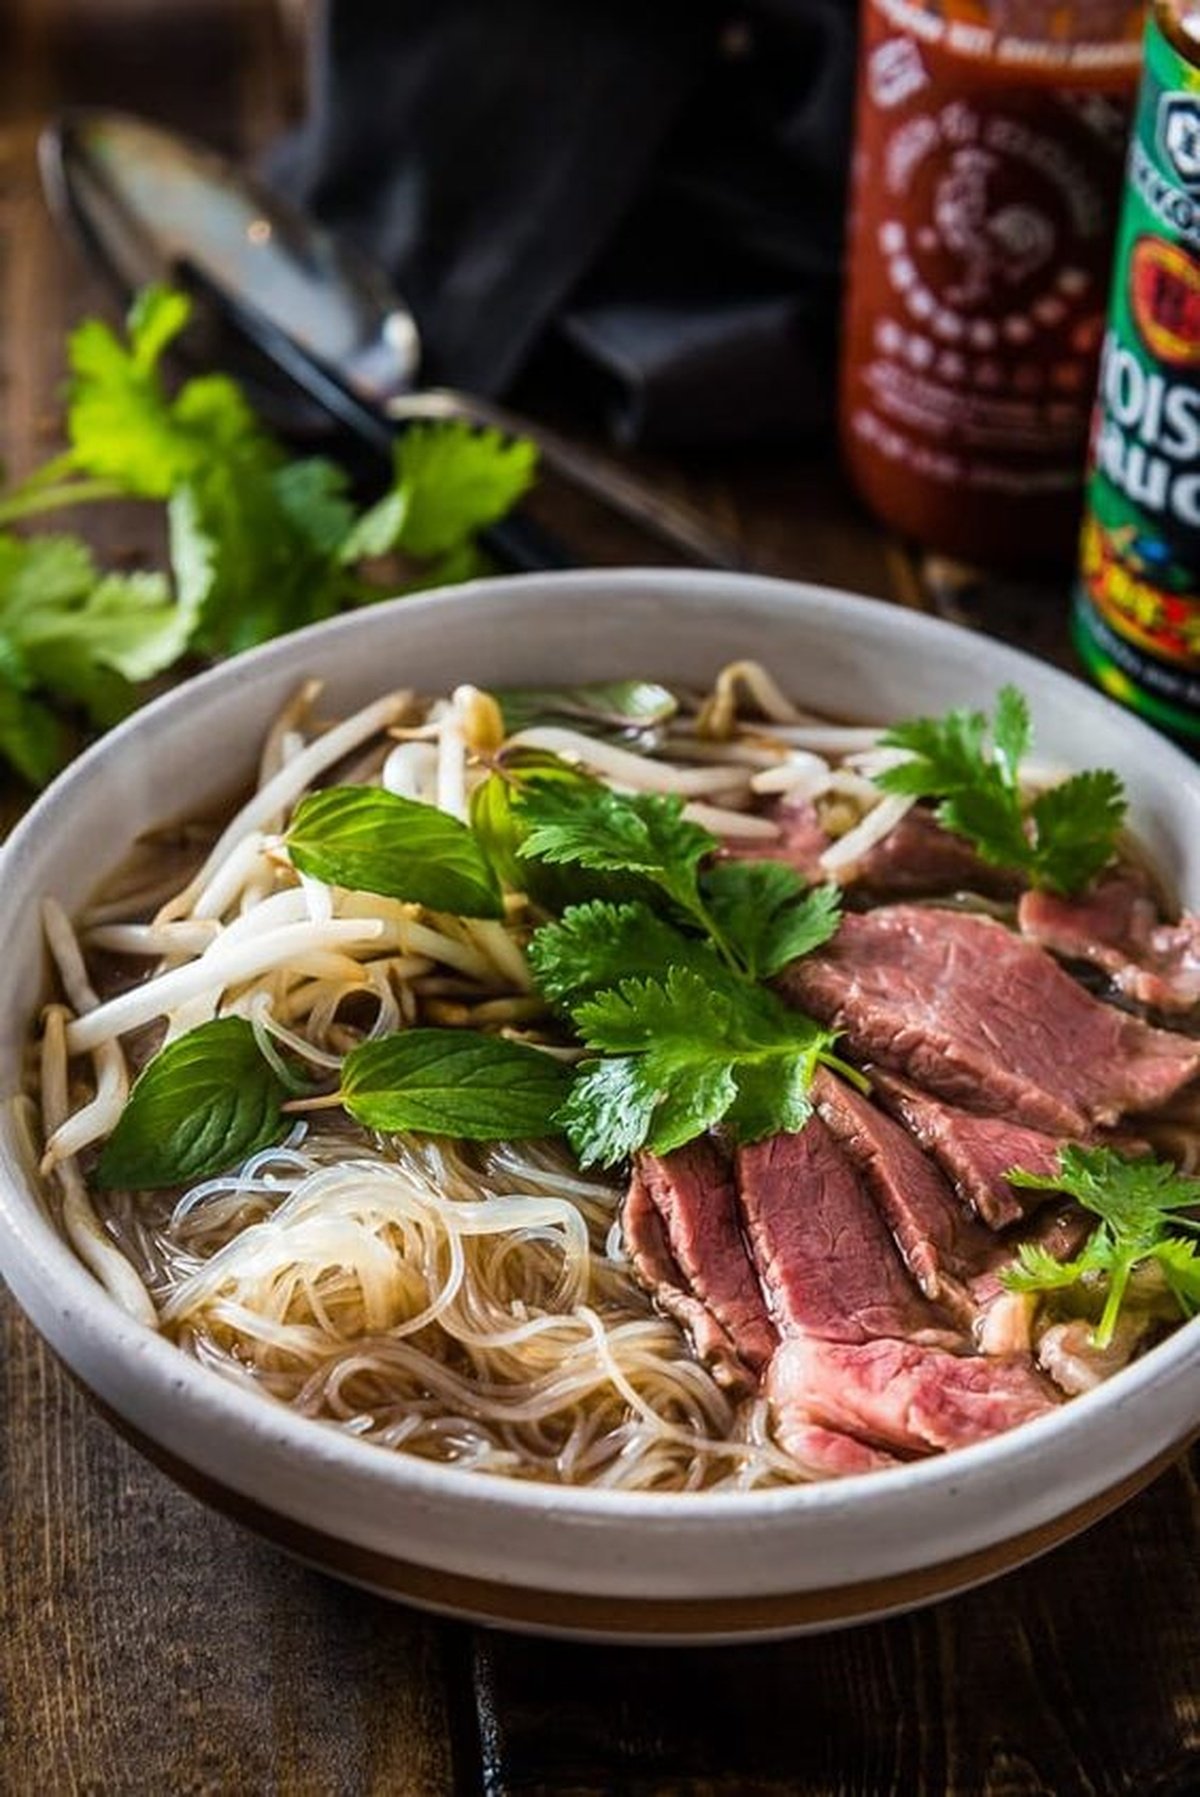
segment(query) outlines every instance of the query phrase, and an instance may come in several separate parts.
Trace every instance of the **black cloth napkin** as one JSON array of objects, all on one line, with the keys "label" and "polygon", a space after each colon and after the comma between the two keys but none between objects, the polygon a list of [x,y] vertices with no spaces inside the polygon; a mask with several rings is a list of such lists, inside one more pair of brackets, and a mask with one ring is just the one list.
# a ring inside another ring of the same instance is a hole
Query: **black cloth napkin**
[{"label": "black cloth napkin", "polygon": [[699,444],[808,433],[828,421],[833,399],[833,348],[850,140],[855,0],[756,0],[736,10],[690,0],[323,0],[316,28],[310,118],[270,159],[269,175],[282,190],[354,239],[388,270],[414,312],[423,342],[422,380],[500,396],[539,364],[601,406],[617,438]]}]

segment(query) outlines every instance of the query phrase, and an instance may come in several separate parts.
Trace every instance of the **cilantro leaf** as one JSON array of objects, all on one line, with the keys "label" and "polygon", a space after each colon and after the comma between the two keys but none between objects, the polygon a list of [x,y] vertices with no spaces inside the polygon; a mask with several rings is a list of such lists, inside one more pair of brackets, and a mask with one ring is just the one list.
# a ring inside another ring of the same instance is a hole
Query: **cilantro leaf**
[{"label": "cilantro leaf", "polygon": [[129,313],[125,343],[102,320],[90,319],[73,331],[67,348],[72,377],[68,392],[68,429],[71,445],[71,466],[78,472],[115,481],[130,496],[165,500],[183,479],[193,477],[216,458],[258,458],[271,451],[236,383],[223,376],[207,376],[188,382],[174,401],[167,395],[159,370],[160,357],[188,321],[192,306],[185,296],[161,287],[148,287],[137,297]]},{"label": "cilantro leaf", "polygon": [[457,1029],[415,1028],[359,1045],[346,1056],[342,1068],[342,1101],[349,1114],[368,1127],[388,1131],[411,1131],[476,1140],[519,1140],[557,1134],[556,1116],[569,1092],[572,1071],[553,1056],[503,1038]]},{"label": "cilantro leaf", "polygon": [[1193,1248],[1179,1231],[1200,1232],[1200,1180],[1181,1173],[1173,1164],[1150,1157],[1126,1159],[1108,1148],[1067,1146],[1060,1150],[1057,1171],[1040,1176],[1015,1168],[1005,1175],[1015,1187],[1066,1192],[1100,1219],[1100,1225],[1076,1260],[1060,1263],[1028,1247],[1020,1252],[1018,1263],[1003,1276],[1011,1289],[1033,1292],[1066,1288],[1077,1283],[1102,1285],[1106,1293],[1104,1308],[1092,1337],[1099,1348],[1109,1345],[1134,1272],[1145,1263],[1157,1264],[1166,1285],[1185,1315],[1191,1315],[1200,1301],[1200,1267]]},{"label": "cilantro leaf", "polygon": [[0,534],[0,663],[7,688],[0,750],[26,778],[40,785],[60,766],[66,737],[41,699],[51,697],[82,708],[95,724],[108,725],[127,713],[135,699],[134,683],[147,679],[178,658],[187,643],[194,619],[186,606],[175,603],[163,576],[150,574],[100,575],[84,545],[72,537],[48,536],[26,540]]},{"label": "cilantro leaf", "polygon": [[819,1061],[831,1051],[835,1037],[761,988],[724,982],[717,988],[694,968],[674,966],[659,978],[631,978],[574,1006],[573,1017],[586,1047],[636,1063],[636,1074],[590,1075],[578,1082],[560,1120],[582,1164],[611,1164],[640,1144],[635,1127],[647,1128],[644,1140],[655,1152],[669,1152],[723,1119],[745,1140],[756,1140],[776,1130],[800,1127],[809,1110],[807,1090]]},{"label": "cilantro leaf", "polygon": [[780,862],[731,860],[717,863],[701,876],[701,894],[705,908],[751,978],[767,980],[792,961],[831,940],[840,922],[840,891],[835,885],[807,889],[797,871]]},{"label": "cilantro leaf", "polygon": [[1154,1250],[1154,1260],[1168,1288],[1186,1317],[1200,1314],[1200,1250],[1195,1243],[1178,1236],[1171,1236],[1158,1243]]},{"label": "cilantro leaf", "polygon": [[1032,805],[1038,883],[1060,892],[1079,889],[1088,884],[1108,862],[1125,817],[1126,805],[1122,783],[1112,770],[1100,769],[1081,772],[1038,795]]},{"label": "cilantro leaf", "polygon": [[615,904],[598,899],[566,908],[558,922],[540,927],[529,943],[528,958],[540,991],[553,1001],[573,1006],[598,988],[617,985],[624,977],[661,975],[668,966],[689,966],[712,982],[725,972],[708,942],[687,937],[657,916],[647,905],[637,902]]},{"label": "cilantro leaf", "polygon": [[697,875],[700,862],[718,846],[716,838],[703,828],[682,818],[683,800],[654,794],[619,796],[595,781],[586,787],[568,790],[548,785],[529,786],[519,797],[519,812],[529,831],[517,851],[523,858],[543,861],[552,865],[572,865],[598,872],[636,875],[656,886],[687,915],[704,925],[708,922],[699,895]]},{"label": "cilantro leaf", "polygon": [[1081,890],[1112,858],[1127,809],[1122,785],[1115,772],[1096,770],[1075,776],[1026,803],[1019,784],[1019,765],[1033,742],[1027,701],[1013,686],[1004,686],[998,695],[991,725],[983,712],[955,708],[938,719],[920,718],[897,725],[880,737],[883,744],[908,751],[909,759],[874,776],[884,791],[937,801],[936,815],[943,826],[967,838],[986,862],[1018,871],[1032,885],[1065,895]]},{"label": "cilantro leaf", "polygon": [[566,1099],[556,1114],[555,1123],[565,1134],[581,1166],[612,1165],[634,1153],[647,1139],[659,1096],[646,1077],[642,1062],[632,1057],[617,1057],[583,1062]]},{"label": "cilantro leaf", "polygon": [[24,779],[34,786],[44,786],[62,766],[66,750],[65,732],[51,711],[18,685],[7,671],[0,671],[0,753]]},{"label": "cilantro leaf", "polygon": [[530,830],[521,801],[527,790],[547,786],[580,793],[591,791],[598,783],[563,759],[544,751],[520,749],[504,752],[497,767],[472,792],[469,805],[470,824],[498,877],[511,889],[526,893],[547,910],[556,911],[595,895],[614,899],[635,895],[634,883],[616,878],[582,878],[569,867],[558,867],[523,859],[520,852]]},{"label": "cilantro leaf", "polygon": [[380,557],[396,550],[421,560],[431,560],[457,551],[481,530],[503,518],[534,481],[538,456],[533,444],[522,439],[509,440],[493,429],[477,430],[461,420],[440,424],[415,424],[396,440],[393,489],[360,519],[341,550],[343,561]]}]

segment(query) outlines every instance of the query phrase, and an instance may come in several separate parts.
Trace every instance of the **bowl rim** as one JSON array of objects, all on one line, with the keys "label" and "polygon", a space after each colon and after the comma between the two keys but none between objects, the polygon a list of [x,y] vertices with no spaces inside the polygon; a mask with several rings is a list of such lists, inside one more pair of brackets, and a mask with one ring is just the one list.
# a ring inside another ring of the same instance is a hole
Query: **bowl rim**
[{"label": "bowl rim", "polygon": [[[691,1529],[722,1520],[766,1523],[855,1506],[889,1508],[897,1497],[996,1478],[1038,1459],[1051,1440],[1066,1450],[1101,1417],[1134,1405],[1149,1386],[1175,1382],[1200,1358],[1200,1316],[1183,1323],[1168,1338],[1090,1392],[1073,1397],[1052,1412],[978,1444],[878,1472],[743,1492],[631,1492],[519,1479],[394,1452],[342,1432],[334,1423],[297,1414],[279,1402],[204,1365],[128,1315],[97,1281],[50,1221],[32,1173],[26,1180],[29,1218],[17,1214],[6,1181],[0,1181],[0,1273],[14,1248],[48,1284],[58,1313],[82,1321],[97,1345],[188,1402],[192,1424],[230,1430],[244,1440],[267,1437],[300,1460],[362,1477],[363,1482],[469,1506],[516,1508]],[[750,591],[817,610],[829,604],[870,626],[886,613],[893,626],[936,643],[951,637],[981,645],[1009,678],[1031,669],[1039,680],[1154,751],[1183,782],[1200,788],[1200,767],[1145,723],[1073,676],[1029,653],[934,616],[822,584],[753,574],[631,567],[483,578],[448,589],[394,599],[333,618],[243,652],[155,698],[86,749],[41,793],[0,849],[0,893],[17,873],[27,844],[72,802],[73,792],[146,736],[174,727],[213,692],[234,688],[259,672],[317,655],[329,642],[370,632],[373,620],[492,599],[497,591],[543,592],[558,604],[582,602],[589,594],[631,585],[667,593],[735,596]]]}]

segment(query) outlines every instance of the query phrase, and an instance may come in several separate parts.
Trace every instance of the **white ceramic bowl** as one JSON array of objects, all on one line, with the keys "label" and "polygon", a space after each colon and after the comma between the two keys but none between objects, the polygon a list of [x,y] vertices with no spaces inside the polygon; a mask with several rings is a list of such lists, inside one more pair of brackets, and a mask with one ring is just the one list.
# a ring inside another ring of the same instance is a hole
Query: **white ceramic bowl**
[{"label": "white ceramic bowl", "polygon": [[[0,1127],[0,1268],[34,1325],[120,1429],[183,1485],[323,1568],[393,1596],[511,1626],[573,1634],[681,1641],[775,1636],[885,1614],[964,1587],[1017,1564],[1076,1532],[1148,1481],[1200,1427],[1200,1320],[1191,1324],[1095,1392],[993,1442],[884,1474],[755,1495],[674,1497],[563,1490],[443,1469],[356,1441],[225,1382],[122,1314],[55,1233],[7,1113]],[[731,658],[757,657],[796,698],[845,717],[878,720],[990,700],[1001,683],[1015,680],[1030,698],[1042,756],[1071,766],[1114,765],[1125,776],[1141,838],[1186,901],[1200,906],[1200,770],[1148,729],[1093,692],[1029,658],[923,616],[830,591],[757,578],[623,570],[494,581],[355,613],[241,657],[147,707],[74,764],[35,805],[0,857],[0,1090],[17,1088],[20,1052],[44,979],[36,909],[42,894],[78,907],[140,831],[230,790],[251,771],[265,724],[304,675],[324,677],[331,709],[349,708],[398,683],[438,691],[467,679],[484,686],[645,674],[701,686]]]}]

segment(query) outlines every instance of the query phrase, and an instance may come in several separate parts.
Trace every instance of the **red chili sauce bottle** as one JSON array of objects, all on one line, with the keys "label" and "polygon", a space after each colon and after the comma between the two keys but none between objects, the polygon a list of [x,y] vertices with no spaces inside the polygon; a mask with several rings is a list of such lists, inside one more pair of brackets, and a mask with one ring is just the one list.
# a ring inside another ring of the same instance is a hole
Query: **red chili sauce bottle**
[{"label": "red chili sauce bottle", "polygon": [[844,456],[863,498],[883,520],[932,549],[986,564],[1037,564],[1069,559],[1076,539],[1088,425],[1103,326],[1128,121],[1139,68],[1142,3],[1131,0],[864,0],[842,371],[841,415]]}]

